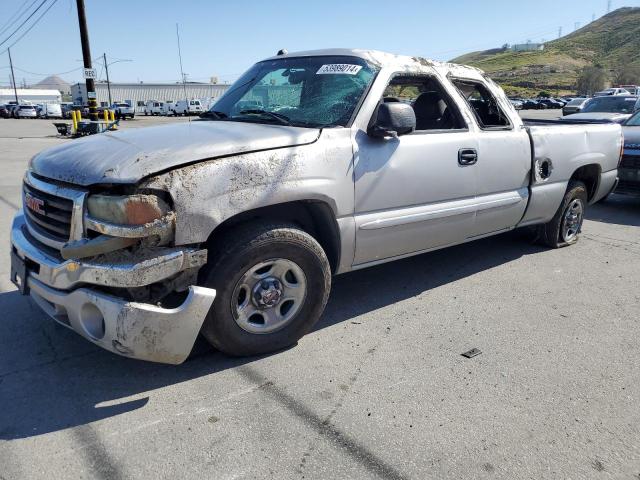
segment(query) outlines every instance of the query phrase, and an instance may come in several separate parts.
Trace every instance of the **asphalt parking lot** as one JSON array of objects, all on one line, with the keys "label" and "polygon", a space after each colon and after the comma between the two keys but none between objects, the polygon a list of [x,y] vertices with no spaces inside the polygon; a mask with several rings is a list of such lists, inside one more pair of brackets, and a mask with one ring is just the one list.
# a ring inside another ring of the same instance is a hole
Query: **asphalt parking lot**
[{"label": "asphalt parking lot", "polygon": [[[0,261],[0,480],[78,478],[344,479],[361,478],[640,479],[640,376],[637,341],[640,336],[640,199],[616,195],[589,209],[579,243],[567,249],[549,250],[533,244],[518,231],[336,277],[327,310],[316,328],[293,349],[260,358],[231,359],[198,342],[191,358],[181,366],[158,365],[122,358],[103,351],[46,317],[9,282],[8,246]],[[8,245],[11,218],[20,205],[20,182],[30,156],[41,150],[68,140],[57,138],[50,120],[0,120],[0,241]],[[122,128],[136,128],[179,119],[137,117]],[[528,118],[558,116],[558,112],[523,112]],[[475,347],[483,352],[470,360],[459,354]]]}]

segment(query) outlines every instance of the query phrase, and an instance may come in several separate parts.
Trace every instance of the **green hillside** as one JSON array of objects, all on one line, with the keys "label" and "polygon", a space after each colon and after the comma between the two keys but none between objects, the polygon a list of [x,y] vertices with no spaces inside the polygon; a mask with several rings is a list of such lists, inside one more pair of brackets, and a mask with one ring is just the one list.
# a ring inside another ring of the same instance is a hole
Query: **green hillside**
[{"label": "green hillside", "polygon": [[565,37],[546,43],[544,51],[526,52],[516,52],[506,49],[497,49],[468,53],[450,61],[456,63],[472,65],[484,70],[510,94],[530,94],[545,90],[562,93],[574,92],[576,80],[583,66],[598,64],[605,68],[612,77],[617,69],[628,65],[640,66],[640,8],[624,7],[608,14]]}]

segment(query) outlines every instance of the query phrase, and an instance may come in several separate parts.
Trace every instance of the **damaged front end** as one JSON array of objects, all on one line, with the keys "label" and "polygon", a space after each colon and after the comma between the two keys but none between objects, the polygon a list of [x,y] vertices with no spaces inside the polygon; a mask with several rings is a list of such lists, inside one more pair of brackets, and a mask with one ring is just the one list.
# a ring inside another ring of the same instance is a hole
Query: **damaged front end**
[{"label": "damaged front end", "polygon": [[25,178],[23,193],[23,210],[16,215],[12,226],[11,279],[24,294],[30,294],[43,310],[57,321],[106,349],[125,356],[166,363],[180,363],[186,359],[215,297],[215,290],[195,286],[198,271],[207,262],[207,251],[196,246],[174,246],[175,214],[163,192],[119,192],[115,195],[98,192],[93,193],[58,183],[54,183],[28,172]]}]

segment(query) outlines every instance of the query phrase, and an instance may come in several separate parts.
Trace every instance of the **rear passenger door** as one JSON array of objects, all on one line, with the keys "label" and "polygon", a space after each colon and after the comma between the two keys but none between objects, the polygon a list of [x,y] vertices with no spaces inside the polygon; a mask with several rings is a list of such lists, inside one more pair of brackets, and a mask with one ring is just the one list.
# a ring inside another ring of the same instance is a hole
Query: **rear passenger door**
[{"label": "rear passenger door", "polygon": [[416,113],[417,129],[414,133],[386,139],[373,138],[362,132],[356,136],[356,160],[354,164],[356,241],[355,264],[362,264],[428,250],[464,241],[472,233],[475,211],[476,176],[473,155],[479,147],[456,105],[434,75],[398,74],[392,77],[380,101],[411,103]]},{"label": "rear passenger door", "polygon": [[496,96],[484,81],[473,79],[450,78],[471,109],[477,128],[478,155],[476,167],[477,180],[476,203],[477,211],[471,237],[480,236],[509,229],[515,226],[523,216],[528,202],[531,161],[531,147],[528,133],[523,127],[515,111],[503,95]]}]

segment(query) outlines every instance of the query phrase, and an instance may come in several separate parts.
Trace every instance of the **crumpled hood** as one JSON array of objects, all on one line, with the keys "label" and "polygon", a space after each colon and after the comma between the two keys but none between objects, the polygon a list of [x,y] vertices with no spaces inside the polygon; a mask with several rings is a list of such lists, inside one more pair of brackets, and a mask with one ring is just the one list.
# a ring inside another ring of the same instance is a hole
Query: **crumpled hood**
[{"label": "crumpled hood", "polygon": [[30,166],[33,172],[48,178],[84,186],[103,183],[135,183],[152,174],[193,162],[217,157],[270,149],[295,146],[314,142],[319,136],[319,129],[312,129],[277,125],[224,121],[194,121],[189,123],[178,123],[154,127],[138,128],[100,134],[68,142],[37,154],[33,159]]},{"label": "crumpled hood", "polygon": [[568,115],[562,118],[564,120],[580,120],[603,121],[608,121],[613,122],[620,123],[629,118],[631,114],[618,113],[604,112],[588,112],[584,113],[579,113]]}]

